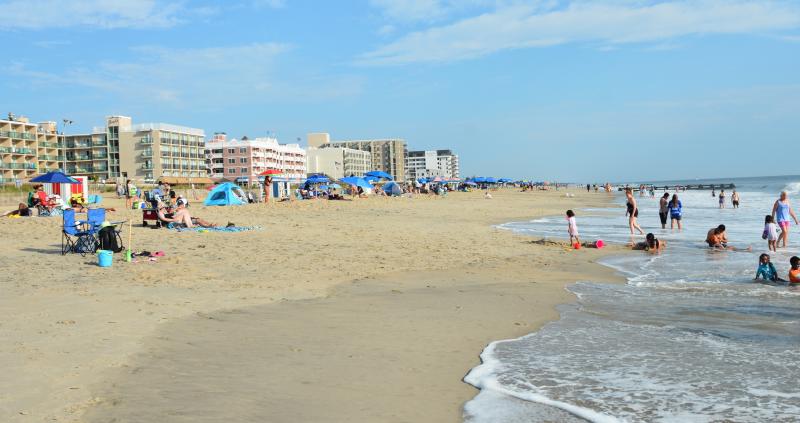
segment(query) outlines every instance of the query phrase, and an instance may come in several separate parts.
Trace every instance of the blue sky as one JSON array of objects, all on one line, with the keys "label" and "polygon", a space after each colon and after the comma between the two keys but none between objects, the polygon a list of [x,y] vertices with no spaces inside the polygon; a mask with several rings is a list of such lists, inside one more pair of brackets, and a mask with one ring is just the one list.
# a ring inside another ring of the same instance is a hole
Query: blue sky
[{"label": "blue sky", "polygon": [[404,137],[412,149],[452,148],[461,155],[463,173],[503,177],[583,181],[672,179],[798,173],[793,147],[800,141],[800,1],[710,0],[678,1],[618,0],[575,1],[455,0],[372,0],[331,2],[292,0],[231,0],[223,2],[178,0],[0,0],[0,35],[7,57],[0,65],[0,113],[9,111],[38,120],[73,119],[73,132],[101,125],[106,114],[131,115],[136,122],[165,122],[225,132],[234,137],[276,134],[282,142],[292,142],[310,132],[329,131],[334,139],[384,137]]}]

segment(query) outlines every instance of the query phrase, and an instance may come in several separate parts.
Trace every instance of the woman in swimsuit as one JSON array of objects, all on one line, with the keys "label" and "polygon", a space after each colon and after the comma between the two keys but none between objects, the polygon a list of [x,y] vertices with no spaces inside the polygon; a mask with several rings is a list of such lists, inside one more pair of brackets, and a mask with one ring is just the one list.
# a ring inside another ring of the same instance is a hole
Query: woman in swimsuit
[{"label": "woman in swimsuit", "polygon": [[627,199],[626,208],[626,215],[628,216],[630,232],[632,236],[634,233],[634,229],[638,230],[640,234],[644,234],[643,230],[642,230],[637,221],[638,215],[638,209],[636,201],[634,197],[630,188],[626,188],[625,193]]},{"label": "woman in swimsuit", "polygon": [[724,189],[722,189],[719,194],[719,208],[724,208],[725,206],[725,199],[726,195],[725,194]]},{"label": "woman in swimsuit", "polygon": [[781,233],[778,239],[777,247],[781,247],[781,239],[783,242],[783,247],[787,247],[790,222],[790,218],[794,220],[795,224],[798,224],[798,220],[792,208],[788,199],[788,195],[786,191],[780,193],[780,199],[774,203],[772,214],[773,218],[781,229]]}]

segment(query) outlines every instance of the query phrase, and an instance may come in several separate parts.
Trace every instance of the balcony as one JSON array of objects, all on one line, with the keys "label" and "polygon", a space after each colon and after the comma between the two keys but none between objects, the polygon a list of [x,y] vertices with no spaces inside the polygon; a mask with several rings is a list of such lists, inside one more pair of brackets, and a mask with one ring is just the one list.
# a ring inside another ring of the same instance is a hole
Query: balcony
[{"label": "balcony", "polygon": [[63,161],[64,157],[65,156],[42,155],[38,155],[39,160],[50,161]]},{"label": "balcony", "polygon": [[140,139],[140,144],[145,145],[152,145],[153,143],[153,139],[149,137],[145,137]]},{"label": "balcony", "polygon": [[92,156],[87,154],[82,154],[84,155],[67,155],[67,160],[72,161],[88,161],[92,160]]},{"label": "balcony", "polygon": [[152,170],[153,168],[153,164],[151,163],[145,163],[141,165],[141,169],[146,170]]},{"label": "balcony", "polygon": [[59,143],[43,142],[39,142],[38,145],[41,148],[60,148],[63,146]]},{"label": "balcony", "polygon": [[141,157],[146,158],[150,158],[154,155],[153,154],[152,150],[148,150],[143,150],[141,153]]},{"label": "balcony", "polygon": [[35,163],[14,163],[0,162],[0,168],[9,169],[30,169],[35,170],[37,167]]},{"label": "balcony", "polygon": [[35,134],[28,133],[24,132],[10,131],[0,131],[0,137],[20,139],[29,140],[35,140],[36,138]]},{"label": "balcony", "polygon": [[94,160],[103,160],[108,158],[108,154],[103,153],[101,154],[93,154],[92,156]]},{"label": "balcony", "polygon": [[94,140],[92,143],[93,146],[98,147],[105,147],[108,145],[106,141],[104,140]]}]

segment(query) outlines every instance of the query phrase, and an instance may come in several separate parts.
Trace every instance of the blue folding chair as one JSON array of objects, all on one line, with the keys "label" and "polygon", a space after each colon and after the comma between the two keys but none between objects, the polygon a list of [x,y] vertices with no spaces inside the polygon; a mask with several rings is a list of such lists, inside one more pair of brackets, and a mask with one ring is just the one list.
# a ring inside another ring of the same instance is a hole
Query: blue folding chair
[{"label": "blue folding chair", "polygon": [[99,205],[102,201],[102,196],[100,195],[89,195],[86,205]]},{"label": "blue folding chair", "polygon": [[94,253],[97,248],[97,242],[96,238],[89,229],[81,227],[75,218],[75,211],[72,209],[63,210],[63,220],[61,254],[65,255],[68,253],[77,253],[84,257],[88,253]]}]

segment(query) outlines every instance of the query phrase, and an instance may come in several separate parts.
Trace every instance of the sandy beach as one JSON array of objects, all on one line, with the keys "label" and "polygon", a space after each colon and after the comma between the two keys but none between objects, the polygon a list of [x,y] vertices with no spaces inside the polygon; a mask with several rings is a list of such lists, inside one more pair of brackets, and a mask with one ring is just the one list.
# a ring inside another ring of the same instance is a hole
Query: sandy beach
[{"label": "sandy beach", "polygon": [[[478,361],[478,353],[492,340],[524,335],[558,316],[554,306],[573,300],[563,286],[578,280],[618,281],[612,271],[594,263],[601,255],[622,251],[622,247],[573,251],[561,243],[541,242],[492,227],[501,223],[609,204],[610,194],[573,191],[576,197],[566,198],[563,191],[523,193],[509,189],[495,192],[489,201],[480,192],[451,194],[446,197],[372,198],[350,202],[314,201],[235,207],[206,208],[198,201],[191,205],[192,214],[220,224],[261,227],[257,230],[238,233],[201,233],[142,228],[140,215],[120,209],[113,219],[134,218],[133,249],[166,252],[157,262],[125,263],[116,257],[112,268],[98,268],[94,257],[60,256],[60,218],[0,219],[0,264],[5,274],[0,302],[0,363],[7,372],[0,381],[0,414],[9,422],[288,421],[461,422],[461,406],[477,392],[460,380]],[[103,203],[121,208],[122,202],[107,196]]]}]

